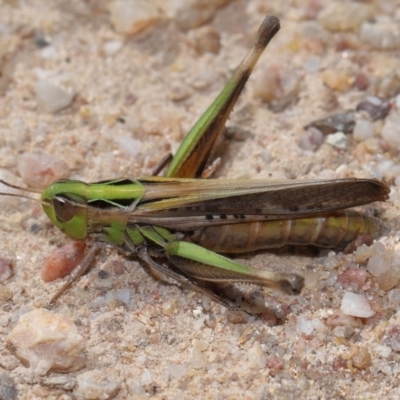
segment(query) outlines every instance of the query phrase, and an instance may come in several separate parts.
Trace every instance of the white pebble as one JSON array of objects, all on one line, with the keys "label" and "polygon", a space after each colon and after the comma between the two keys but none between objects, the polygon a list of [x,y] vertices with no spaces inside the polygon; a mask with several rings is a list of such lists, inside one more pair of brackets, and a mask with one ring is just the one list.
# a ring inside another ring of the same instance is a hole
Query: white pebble
[{"label": "white pebble", "polygon": [[141,376],[141,384],[142,386],[146,386],[151,384],[153,380],[151,371],[147,369],[145,369]]},{"label": "white pebble", "polygon": [[46,375],[49,371],[58,372],[73,372],[81,369],[86,365],[85,352],[85,339],[80,335],[76,326],[72,321],[62,315],[52,313],[42,309],[36,309],[22,316],[19,320],[17,325],[8,336],[7,340],[14,350],[17,358],[19,358],[24,365],[28,365],[37,375]]},{"label": "white pebble", "polygon": [[121,41],[117,40],[111,40],[104,43],[103,47],[104,53],[108,55],[109,56],[113,55],[118,52],[121,48],[123,44]]},{"label": "white pebble", "polygon": [[353,134],[354,139],[358,141],[364,141],[368,139],[373,137],[375,132],[374,124],[372,122],[365,120],[357,120],[354,127]]},{"label": "white pebble", "polygon": [[248,351],[248,359],[250,366],[250,368],[255,369],[260,369],[265,368],[266,364],[266,356],[262,349],[260,345],[256,344],[255,345],[251,347]]},{"label": "white pebble", "polygon": [[400,289],[392,289],[394,290],[390,290],[387,294],[388,304],[389,307],[397,310],[399,308],[400,304]]},{"label": "white pebble", "polygon": [[24,153],[19,158],[17,168],[22,180],[31,187],[36,188],[44,188],[57,179],[68,178],[70,172],[67,164],[56,156],[45,154]]},{"label": "white pebble", "polygon": [[392,148],[400,150],[400,111],[396,110],[389,113],[389,114],[385,121],[381,131],[382,136]]},{"label": "white pebble", "polygon": [[385,250],[385,246],[380,243],[375,243],[372,247],[374,252],[368,261],[367,269],[373,276],[377,277],[389,270],[390,266],[391,259],[390,255]]},{"label": "white pebble", "polygon": [[326,143],[329,144],[334,147],[341,149],[346,149],[348,145],[348,140],[346,135],[342,132],[336,132],[336,133],[328,135],[326,139]]},{"label": "white pebble", "polygon": [[130,300],[130,289],[128,288],[123,288],[121,289],[111,290],[106,293],[105,300],[107,304],[111,304],[109,303],[114,300],[118,300],[125,304],[129,304]]},{"label": "white pebble", "polygon": [[381,345],[377,345],[377,351],[380,356],[384,358],[385,358],[389,357],[392,352],[392,349],[388,346]]},{"label": "white pebble", "polygon": [[363,294],[358,294],[350,292],[345,292],[342,300],[340,310],[346,315],[363,318],[367,318],[372,317],[376,312],[372,310],[368,300]]},{"label": "white pebble", "polygon": [[187,369],[184,365],[180,364],[172,364],[167,368],[167,372],[168,380],[175,380],[180,378],[186,374],[187,373]]},{"label": "white pebble", "polygon": [[362,25],[360,31],[360,37],[363,42],[370,47],[379,50],[391,50],[398,49],[400,44],[399,45],[400,28],[398,22],[394,22],[391,17],[379,17],[374,18],[374,21],[365,21]]},{"label": "white pebble", "polygon": [[370,18],[373,14],[373,9],[371,5],[358,2],[351,2],[330,1],[321,4],[325,4],[325,8],[319,13],[318,20],[325,29],[335,32],[354,30],[359,28],[363,22]]},{"label": "white pebble", "polygon": [[128,1],[122,0],[113,0],[109,6],[111,23],[116,31],[125,35],[131,35],[133,36],[149,28],[162,18],[159,8],[150,0],[132,0]]},{"label": "white pebble", "polygon": [[314,328],[314,324],[312,320],[310,320],[303,316],[299,316],[297,320],[297,323],[296,328],[298,333],[300,334],[304,334],[308,336],[313,332]]},{"label": "white pebble", "polygon": [[97,370],[92,370],[83,373],[77,376],[77,381],[78,387],[74,394],[77,398],[85,400],[100,399],[111,399],[115,397],[118,393],[120,389],[120,384],[108,376],[104,376],[104,372]]},{"label": "white pebble", "polygon": [[162,7],[168,16],[175,21],[179,28],[186,30],[197,27],[211,20],[216,13],[217,9],[229,2],[231,0],[165,0],[159,3],[160,7]]},{"label": "white pebble", "polygon": [[115,141],[118,145],[121,151],[122,152],[128,156],[135,157],[139,154],[142,148],[142,142],[131,137],[127,135],[125,135],[114,138]]},{"label": "white pebble", "polygon": [[69,82],[65,81],[63,83],[61,79],[55,78],[51,79],[42,80],[36,83],[34,87],[34,91],[38,102],[45,110],[51,113],[54,113],[69,106],[71,104],[74,97],[76,93]]}]

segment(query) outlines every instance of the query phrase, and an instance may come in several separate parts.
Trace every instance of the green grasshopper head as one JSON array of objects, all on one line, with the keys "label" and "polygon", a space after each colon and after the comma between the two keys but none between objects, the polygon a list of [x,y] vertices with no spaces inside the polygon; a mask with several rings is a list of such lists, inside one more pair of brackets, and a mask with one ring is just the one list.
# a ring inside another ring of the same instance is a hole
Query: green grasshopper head
[{"label": "green grasshopper head", "polygon": [[88,234],[87,223],[88,215],[86,193],[87,186],[84,182],[71,180],[58,180],[49,185],[43,192],[41,196],[41,202],[43,210],[56,227],[73,239],[78,240],[82,240],[86,238]]}]

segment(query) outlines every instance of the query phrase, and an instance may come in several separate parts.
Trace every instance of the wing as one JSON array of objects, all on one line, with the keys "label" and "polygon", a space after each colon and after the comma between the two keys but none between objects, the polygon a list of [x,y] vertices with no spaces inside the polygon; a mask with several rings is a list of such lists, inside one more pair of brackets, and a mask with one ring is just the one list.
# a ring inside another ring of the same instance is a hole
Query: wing
[{"label": "wing", "polygon": [[192,179],[161,178],[151,178],[139,179],[140,183],[145,187],[146,193],[133,212],[130,218],[130,222],[152,224],[174,229],[189,230],[207,226],[264,220],[272,220],[292,218],[300,218],[335,211],[366,204],[376,201],[384,201],[388,198],[389,188],[382,182],[372,179],[361,179],[351,178],[347,179],[302,181],[231,180],[213,179],[206,180]]}]

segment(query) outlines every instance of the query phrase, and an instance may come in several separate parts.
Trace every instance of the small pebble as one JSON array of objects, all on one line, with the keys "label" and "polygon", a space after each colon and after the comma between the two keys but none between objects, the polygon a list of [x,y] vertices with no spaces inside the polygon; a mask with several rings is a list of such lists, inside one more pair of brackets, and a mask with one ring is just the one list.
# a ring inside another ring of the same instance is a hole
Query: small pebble
[{"label": "small pebble", "polygon": [[110,304],[116,300],[124,304],[129,304],[131,299],[131,289],[129,288],[122,288],[120,289],[110,290],[106,292],[105,300],[106,304],[110,305]]},{"label": "small pebble", "polygon": [[160,20],[163,18],[162,14],[156,4],[155,4],[150,0],[132,0],[128,1],[120,0],[114,0],[109,4],[110,16],[110,20],[115,30],[119,33],[130,36],[134,36],[143,31],[150,28]]},{"label": "small pebble", "polygon": [[303,316],[299,316],[297,320],[297,326],[296,324],[297,331],[299,334],[303,334],[307,336],[311,335],[314,329],[314,325],[312,320],[310,320]]},{"label": "small pebble", "polygon": [[363,244],[356,249],[355,254],[355,262],[358,263],[364,263],[375,253],[376,249],[371,247],[364,244]]},{"label": "small pebble", "polygon": [[0,302],[6,302],[12,299],[13,295],[13,293],[9,287],[5,285],[0,285]]},{"label": "small pebble", "polygon": [[348,269],[341,274],[340,274],[338,278],[338,282],[344,285],[346,285],[355,284],[358,289],[362,288],[366,282],[367,278],[368,275],[366,270],[361,268],[348,268]]},{"label": "small pebble", "polygon": [[146,386],[150,385],[153,381],[153,379],[151,371],[147,369],[145,369],[141,376],[140,381],[140,382],[142,386]]},{"label": "small pebble", "polygon": [[243,324],[247,323],[249,318],[248,314],[243,311],[239,310],[233,310],[231,309],[227,311],[227,313],[226,317],[229,322],[235,324]]},{"label": "small pebble", "polygon": [[272,65],[256,71],[254,80],[256,83],[253,87],[254,96],[263,100],[269,103],[270,108],[276,112],[282,111],[287,107],[297,101],[300,88],[300,75],[294,73],[293,69],[285,68],[280,65]]},{"label": "small pebble", "polygon": [[187,369],[184,365],[180,364],[173,364],[168,367],[166,372],[167,372],[168,379],[169,381],[173,380],[177,380],[186,375],[187,371]]},{"label": "small pebble", "polygon": [[162,311],[164,315],[171,316],[174,314],[175,314],[177,306],[177,299],[175,298],[165,301],[162,305]]},{"label": "small pebble", "polygon": [[203,349],[197,345],[196,344],[193,348],[192,353],[192,357],[190,361],[190,365],[193,369],[197,370],[201,370],[206,368],[208,363],[206,354],[205,354]]},{"label": "small pebble", "polygon": [[22,179],[28,186],[37,189],[45,188],[51,183],[59,179],[68,178],[70,172],[67,164],[56,156],[43,154],[24,153],[19,157],[18,166],[17,164],[18,171]]},{"label": "small pebble", "polygon": [[390,267],[391,255],[390,253],[386,252],[384,245],[380,243],[376,243],[371,246],[374,252],[373,255],[369,258],[367,266],[367,270],[374,276],[378,277],[383,273],[389,270]]},{"label": "small pebble", "polygon": [[78,332],[76,325],[63,315],[52,313],[43,309],[36,309],[21,316],[16,326],[8,336],[7,340],[14,350],[14,354],[24,365],[30,367],[37,375],[46,375],[49,371],[65,373],[76,371],[82,369],[86,363],[85,351],[86,341]]},{"label": "small pebble", "polygon": [[217,12],[217,9],[225,5],[231,1],[229,0],[169,0],[159,3],[169,17],[174,20],[178,27],[183,30],[188,30],[202,25],[211,20]]},{"label": "small pebble", "polygon": [[77,384],[78,386],[74,394],[77,398],[87,400],[99,399],[104,400],[110,400],[116,397],[120,389],[120,384],[114,380],[108,375],[105,374],[105,371],[95,370],[90,370],[92,371],[87,371],[77,376]]},{"label": "small pebble", "polygon": [[323,71],[321,75],[324,83],[331,89],[335,91],[339,91],[341,92],[345,91],[350,88],[351,84],[351,81],[348,75],[336,70],[326,69],[328,70]]},{"label": "small pebble", "polygon": [[370,82],[367,76],[363,73],[357,73],[354,79],[353,86],[354,87],[359,90],[365,91],[369,86]]},{"label": "small pebble", "polygon": [[109,56],[111,56],[115,54],[122,48],[123,44],[123,42],[119,40],[110,40],[106,42],[105,42],[103,46],[104,53]]},{"label": "small pebble", "polygon": [[318,19],[322,26],[326,29],[333,32],[354,31],[360,27],[362,23],[373,16],[373,7],[369,4],[358,2],[349,2],[331,1],[324,3],[325,7],[319,14]]},{"label": "small pebble", "polygon": [[221,45],[219,32],[215,28],[211,26],[205,26],[198,29],[190,31],[190,36],[193,41],[195,48],[199,54],[209,53],[214,54],[218,54],[220,50]]},{"label": "small pebble", "polygon": [[392,17],[386,16],[376,16],[373,21],[365,21],[362,25],[359,34],[362,42],[371,48],[378,50],[394,50],[398,49],[400,45],[399,41],[400,33],[400,29],[398,21],[394,21]]},{"label": "small pebble", "polygon": [[388,114],[391,108],[391,106],[389,102],[379,97],[375,96],[368,96],[365,100],[361,101],[356,107],[356,111],[366,111],[370,117],[373,121],[385,118]]},{"label": "small pebble", "polygon": [[337,337],[349,339],[353,334],[354,332],[354,328],[350,326],[346,325],[348,326],[337,326],[332,330],[332,334]]},{"label": "small pebble", "polygon": [[127,156],[134,158],[135,157],[139,154],[142,148],[142,142],[127,135],[123,135],[121,136],[115,137],[114,140],[118,145],[119,148],[121,152]]},{"label": "small pebble", "polygon": [[378,82],[378,86],[376,92],[380,96],[384,98],[389,99],[396,96],[400,93],[400,75],[396,68],[396,71],[391,71],[386,73]]},{"label": "small pebble", "polygon": [[346,315],[363,318],[367,318],[371,317],[376,313],[372,309],[367,298],[362,294],[358,294],[350,292],[345,292],[342,300],[340,310]]},{"label": "small pebble", "polygon": [[84,242],[74,241],[69,241],[67,244],[53,251],[46,257],[41,272],[41,277],[43,281],[48,282],[67,276],[75,269],[84,258],[86,246]]},{"label": "small pebble", "polygon": [[347,149],[348,145],[348,140],[346,134],[342,132],[336,132],[336,133],[328,135],[326,139],[326,143],[331,145],[332,146],[343,150]]},{"label": "small pebble", "polygon": [[352,365],[356,368],[362,370],[366,369],[370,367],[372,363],[372,360],[371,355],[369,351],[366,347],[362,347],[352,359]]},{"label": "small pebble", "polygon": [[378,276],[378,282],[379,288],[385,291],[391,290],[399,284],[400,280],[400,253],[397,249],[391,255],[389,268],[384,272]]},{"label": "small pebble", "polygon": [[282,371],[284,368],[284,364],[282,358],[277,356],[271,356],[267,358],[266,363],[267,368],[270,370],[270,374],[271,372],[275,372]]},{"label": "small pebble", "polygon": [[38,102],[45,110],[51,113],[54,113],[63,109],[69,106],[72,102],[74,98],[76,93],[72,86],[68,81],[62,82],[62,79],[53,79],[49,79],[40,81],[35,84],[34,89],[35,94]]},{"label": "small pebble", "polygon": [[344,113],[334,114],[329,116],[318,120],[313,121],[304,127],[307,129],[310,127],[313,127],[321,131],[324,135],[328,135],[337,132],[352,133],[355,125],[355,120],[353,112],[342,112]]},{"label": "small pebble", "polygon": [[386,334],[385,332],[385,336],[384,343],[394,351],[396,352],[400,352],[400,325],[394,325],[389,328],[388,328]]},{"label": "small pebble", "polygon": [[391,112],[385,120],[384,124],[381,131],[381,134],[383,138],[393,149],[400,150],[400,111],[396,110]]},{"label": "small pebble", "polygon": [[322,132],[318,129],[314,127],[310,126],[297,140],[297,143],[300,149],[305,150],[311,151],[315,151],[323,144],[324,140],[324,136]]},{"label": "small pebble", "polygon": [[250,366],[250,368],[257,370],[265,368],[266,364],[266,356],[259,344],[256,344],[249,348],[248,353],[248,359]]},{"label": "small pebble", "polygon": [[400,289],[393,289],[388,292],[387,295],[388,306],[396,310],[399,309],[400,305]]},{"label": "small pebble", "polygon": [[373,123],[369,121],[365,120],[357,120],[355,124],[353,132],[353,136],[355,140],[361,142],[373,137],[375,133],[375,128]]}]

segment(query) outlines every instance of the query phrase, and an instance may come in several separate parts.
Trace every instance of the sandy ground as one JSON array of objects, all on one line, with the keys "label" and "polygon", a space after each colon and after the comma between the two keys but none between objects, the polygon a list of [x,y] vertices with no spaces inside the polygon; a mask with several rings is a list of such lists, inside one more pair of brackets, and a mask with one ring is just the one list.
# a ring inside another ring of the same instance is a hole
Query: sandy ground
[{"label": "sandy ground", "polygon": [[[298,144],[305,134],[303,126],[330,113],[351,109],[368,94],[379,94],[393,103],[398,92],[393,82],[394,93],[379,86],[379,79],[399,64],[393,49],[371,50],[359,40],[358,31],[333,33],[323,29],[319,17],[324,1],[232,1],[213,13],[213,18],[200,28],[180,29],[173,19],[159,17],[146,31],[130,36],[120,32],[110,18],[107,1],[4,1],[0,1],[0,82],[0,165],[4,179],[32,186],[39,179],[40,184],[66,168],[67,177],[89,181],[126,177],[146,176],[165,154],[174,150],[204,109],[211,103],[249,47],[265,14],[275,14],[282,20],[282,29],[261,58],[229,122],[234,132],[217,173],[217,178],[318,179],[354,176],[394,179],[389,170],[378,169],[383,161],[392,160],[391,169],[396,172],[398,153],[378,136],[384,122],[377,121],[375,141],[364,144],[349,135],[344,149],[332,146],[322,140],[320,148],[308,150]],[[1,198],[0,258],[12,264],[13,276],[1,283],[0,350],[1,395],[18,392],[13,398],[72,398],[247,399],[315,399],[398,398],[399,347],[390,337],[399,334],[395,294],[379,289],[376,278],[369,275],[363,287],[345,286],[336,280],[350,266],[357,267],[354,256],[311,249],[290,249],[246,255],[245,262],[257,267],[296,271],[306,276],[306,289],[295,298],[249,286],[240,287],[249,298],[266,304],[264,316],[236,315],[203,296],[155,281],[136,261],[128,260],[110,247],[99,252],[93,269],[59,300],[51,312],[73,322],[84,341],[84,368],[77,371],[39,373],[36,368],[24,366],[14,355],[6,340],[22,315],[44,306],[62,282],[44,283],[39,276],[46,256],[68,240],[50,224],[37,203],[17,199]],[[73,98],[61,111],[52,112],[38,96],[37,82],[57,80]],[[374,317],[345,319],[339,311],[345,290],[364,294],[375,312]],[[393,225],[392,234],[380,240],[388,253],[396,247],[397,205],[392,201],[363,208]],[[388,2],[385,9],[370,1],[375,16],[383,15],[396,22],[396,2]],[[52,155],[65,163],[58,169],[56,160],[30,159],[26,154]],[[371,85],[354,82],[362,73]],[[343,320],[335,325],[331,319],[339,314]],[[40,162],[50,163],[45,173]],[[327,266],[326,255],[335,267]],[[333,328],[349,329],[343,334]]]}]

